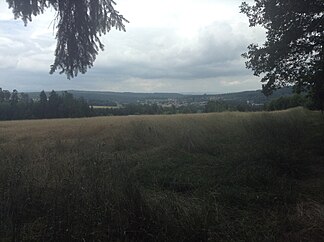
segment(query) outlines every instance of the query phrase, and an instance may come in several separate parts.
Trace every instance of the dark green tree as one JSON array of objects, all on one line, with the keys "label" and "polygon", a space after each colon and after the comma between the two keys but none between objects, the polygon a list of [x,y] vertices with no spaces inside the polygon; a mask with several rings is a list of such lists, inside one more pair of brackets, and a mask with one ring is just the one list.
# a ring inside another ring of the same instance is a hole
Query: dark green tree
[{"label": "dark green tree", "polygon": [[26,0],[6,0],[10,7],[13,11],[15,18],[19,18],[23,20],[26,26],[28,21],[32,21],[32,17],[37,15],[43,13],[45,9],[50,7],[57,11],[57,14],[54,23],[57,30],[56,36],[57,42],[55,53],[55,59],[50,69],[51,74],[58,70],[62,73],[66,74],[68,78],[76,76],[78,72],[85,73],[87,69],[92,67],[99,50],[103,50],[104,46],[100,40],[100,36],[107,33],[113,28],[125,31],[125,22],[128,22],[119,12],[114,9],[115,2],[112,0]]},{"label": "dark green tree", "polygon": [[19,97],[18,96],[18,92],[15,88],[11,94],[10,99],[10,104],[12,105],[16,105],[18,102]]},{"label": "dark green tree", "polygon": [[2,90],[3,100],[4,101],[8,102],[10,99],[11,95],[10,91],[6,90]]},{"label": "dark green tree", "polygon": [[241,6],[241,12],[247,15],[251,27],[259,25],[266,29],[266,42],[261,47],[257,44],[251,44],[248,48],[248,52],[242,55],[248,59],[246,66],[254,71],[255,76],[263,75],[261,82],[263,82],[263,94],[270,95],[273,90],[286,86],[294,86],[297,92],[305,91],[310,94],[318,108],[324,109],[324,54],[323,50],[324,40],[324,0],[296,0],[292,1],[282,0],[255,0],[254,6],[243,2]]},{"label": "dark green tree", "polygon": [[40,104],[45,105],[47,105],[47,96],[44,90],[42,91],[41,92],[39,96],[40,102]]},{"label": "dark green tree", "polygon": [[306,106],[308,101],[306,97],[302,95],[298,94],[296,94],[292,96],[284,96],[273,100],[268,104],[266,105],[266,109],[270,111],[278,110],[282,110],[295,107],[302,106]]},{"label": "dark green tree", "polygon": [[222,100],[217,100],[213,101],[208,101],[208,102],[205,107],[205,112],[209,113],[210,112],[223,112],[227,110],[228,110],[228,105]]},{"label": "dark green tree", "polygon": [[59,106],[61,102],[59,95],[58,95],[53,89],[49,95],[48,100],[48,112],[50,117],[59,117]]},{"label": "dark green tree", "polygon": [[47,115],[47,111],[48,103],[47,96],[44,90],[40,92],[39,99],[37,116],[40,118],[45,118]]},{"label": "dark green tree", "polygon": [[25,104],[29,103],[30,100],[29,95],[23,92],[22,91],[19,95],[19,101],[23,103],[27,103]]},{"label": "dark green tree", "polygon": [[0,88],[0,103],[4,101],[4,94],[2,90],[2,88]]},{"label": "dark green tree", "polygon": [[62,103],[60,107],[60,113],[63,114],[64,117],[73,117],[75,112],[74,107],[74,99],[73,94],[69,93],[66,91],[65,90],[62,94],[61,99],[62,97]]}]

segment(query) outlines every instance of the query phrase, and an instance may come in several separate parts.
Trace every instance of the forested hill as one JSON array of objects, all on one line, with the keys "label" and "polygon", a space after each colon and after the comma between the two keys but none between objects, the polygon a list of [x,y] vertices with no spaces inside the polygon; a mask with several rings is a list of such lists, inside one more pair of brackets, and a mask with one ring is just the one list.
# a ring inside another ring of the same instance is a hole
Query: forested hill
[{"label": "forested hill", "polygon": [[[74,97],[78,98],[82,97],[90,103],[95,102],[117,102],[122,104],[129,103],[137,103],[135,102],[151,99],[183,99],[194,96],[197,97],[213,97],[221,99],[245,103],[249,101],[262,104],[282,96],[287,96],[292,94],[292,88],[286,87],[288,88],[283,88],[276,91],[270,97],[266,97],[260,90],[251,91],[247,91],[232,93],[217,94],[199,95],[191,95],[176,93],[145,93],[123,92],[96,91],[90,91],[68,90],[69,93],[73,94]],[[39,92],[29,92],[28,95],[32,98],[37,99],[39,96]]]},{"label": "forested hill", "polygon": [[261,90],[250,91],[246,91],[233,93],[217,94],[216,96],[224,100],[229,100],[245,102],[248,101],[253,101],[254,103],[258,103],[263,104],[268,102],[274,99],[285,96],[289,96],[292,95],[293,91],[291,87],[285,87],[287,88],[282,88],[275,91],[273,93],[271,96],[267,97],[263,94]]},{"label": "forested hill", "polygon": [[[124,104],[125,103],[135,103],[139,100],[152,99],[176,99],[184,97],[184,95],[177,93],[146,93],[124,92],[120,92],[98,91],[88,91],[72,90],[68,90],[69,93],[73,94],[74,97],[79,98],[81,97],[88,101],[109,101],[116,102]],[[39,94],[39,92],[31,92],[27,94],[32,98],[38,98]]]}]

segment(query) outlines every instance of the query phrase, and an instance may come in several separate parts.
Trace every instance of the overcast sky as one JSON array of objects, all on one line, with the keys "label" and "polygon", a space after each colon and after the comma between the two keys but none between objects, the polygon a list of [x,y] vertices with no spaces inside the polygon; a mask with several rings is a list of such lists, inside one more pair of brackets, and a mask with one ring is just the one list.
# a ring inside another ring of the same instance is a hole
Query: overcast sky
[{"label": "overcast sky", "polygon": [[5,1],[1,1],[0,6],[0,87],[11,90],[15,88],[19,91],[64,90],[70,89],[81,90],[127,91],[142,92],[184,92],[217,93],[259,89],[261,85],[258,78],[253,76],[251,70],[245,70],[244,60],[241,55],[250,43],[262,43],[264,39],[264,31],[259,28],[249,28],[247,17],[239,12],[239,6],[243,0],[116,0],[117,4],[116,9],[130,21],[126,26],[128,32],[121,32],[113,30],[101,39],[105,46],[105,50],[99,53],[94,67],[85,74],[69,80],[65,76],[57,73],[50,75],[49,68],[54,59],[54,51],[56,43],[52,22],[55,12],[49,9],[42,15],[35,17],[26,28],[21,20],[15,20]]}]

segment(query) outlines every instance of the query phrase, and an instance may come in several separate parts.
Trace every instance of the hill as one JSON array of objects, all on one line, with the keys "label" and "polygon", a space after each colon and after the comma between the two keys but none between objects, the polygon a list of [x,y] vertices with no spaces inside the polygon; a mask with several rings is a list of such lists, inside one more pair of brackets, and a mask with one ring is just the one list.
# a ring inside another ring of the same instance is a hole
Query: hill
[{"label": "hill", "polygon": [[[123,104],[128,103],[135,103],[138,101],[149,99],[157,99],[182,98],[184,95],[176,93],[142,93],[124,92],[120,92],[98,91],[84,91],[72,90],[68,90],[69,93],[73,94],[73,95],[78,98],[82,98],[81,97],[90,102],[94,103],[111,102],[115,102]],[[34,92],[30,92],[28,93],[31,98],[38,98],[39,94],[40,93]],[[46,93],[49,94],[49,92]]]},{"label": "hill", "polygon": [[285,96],[289,96],[292,95],[292,88],[290,87],[286,87],[277,90],[273,92],[272,96],[267,97],[263,94],[261,90],[250,91],[246,91],[233,93],[229,93],[214,95],[216,96],[226,101],[226,100],[242,102],[250,101],[259,104],[263,104],[268,102],[274,99]]},{"label": "hill", "polygon": [[324,183],[324,121],[321,113],[298,109],[279,112],[263,113],[230,113],[187,115],[110,117],[73,119],[0,122],[0,241],[6,241],[296,241],[322,241],[324,237],[324,193],[323,189]]},{"label": "hill", "polygon": [[[247,91],[234,93],[216,94],[194,95],[188,95],[177,93],[143,93],[121,92],[95,91],[88,91],[68,90],[68,92],[73,94],[75,97],[79,98],[81,97],[88,101],[91,104],[95,105],[115,103],[123,104],[132,103],[143,102],[147,100],[160,100],[173,99],[182,100],[195,98],[197,100],[219,99],[223,99],[226,101],[231,101],[245,103],[249,101],[254,103],[263,104],[273,99],[283,96],[292,95],[292,88],[286,87],[288,88],[283,88],[276,91],[269,97],[264,96],[260,90],[252,91]],[[34,99],[39,97],[39,93],[35,92],[29,92],[28,95]]]}]

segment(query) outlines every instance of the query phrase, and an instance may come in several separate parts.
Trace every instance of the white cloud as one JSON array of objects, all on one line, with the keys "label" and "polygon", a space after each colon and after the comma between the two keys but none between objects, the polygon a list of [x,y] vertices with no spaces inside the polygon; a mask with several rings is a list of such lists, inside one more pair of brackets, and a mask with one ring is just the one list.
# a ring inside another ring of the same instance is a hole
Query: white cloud
[{"label": "white cloud", "polygon": [[252,76],[251,72],[246,70],[240,54],[246,50],[247,45],[252,42],[263,42],[264,30],[249,28],[247,18],[238,12],[241,0],[226,1],[222,0],[158,0],[154,1],[148,0],[119,0],[116,7],[131,23],[126,25],[127,33],[113,31],[102,38],[106,48],[104,52],[100,52],[94,68],[87,73],[69,81],[55,73],[53,77],[48,75],[49,67],[54,58],[53,54],[56,45],[52,22],[54,18],[54,10],[49,10],[43,15],[35,17],[25,28],[20,20],[13,20],[12,14],[4,2],[0,2],[0,64],[3,74],[0,78],[0,86],[6,86],[8,82],[5,78],[9,75],[12,85],[19,87],[37,90],[44,89],[77,89],[135,91],[209,91],[220,92],[241,89],[252,89],[261,87],[258,80]]}]

